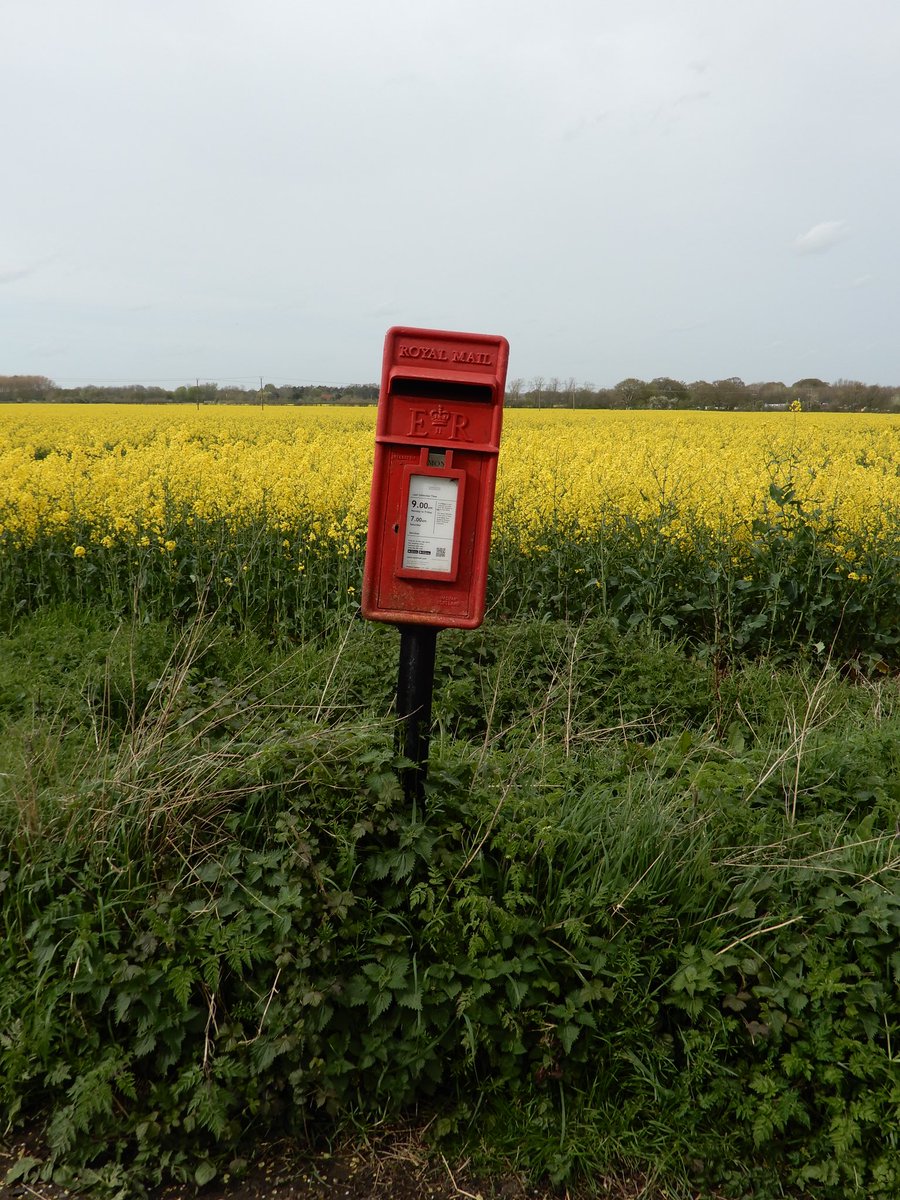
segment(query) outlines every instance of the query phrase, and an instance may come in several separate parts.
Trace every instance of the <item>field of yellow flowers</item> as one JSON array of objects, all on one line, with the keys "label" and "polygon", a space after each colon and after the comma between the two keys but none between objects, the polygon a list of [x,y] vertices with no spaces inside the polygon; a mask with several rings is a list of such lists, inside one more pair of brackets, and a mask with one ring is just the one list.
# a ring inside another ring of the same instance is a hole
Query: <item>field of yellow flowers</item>
[{"label": "field of yellow flowers", "polygon": [[[730,650],[754,650],[783,645],[846,643],[845,649],[892,659],[897,638],[900,549],[900,418],[875,414],[512,411],[506,414],[497,490],[492,593],[500,611],[516,609],[576,617],[598,610],[632,626],[645,621],[706,643],[725,638]],[[287,630],[308,628],[312,605],[320,620],[355,603],[365,538],[374,431],[374,408],[6,405],[0,409],[0,598],[19,606],[74,597],[106,603],[176,608],[223,602],[239,617],[264,618]]]}]

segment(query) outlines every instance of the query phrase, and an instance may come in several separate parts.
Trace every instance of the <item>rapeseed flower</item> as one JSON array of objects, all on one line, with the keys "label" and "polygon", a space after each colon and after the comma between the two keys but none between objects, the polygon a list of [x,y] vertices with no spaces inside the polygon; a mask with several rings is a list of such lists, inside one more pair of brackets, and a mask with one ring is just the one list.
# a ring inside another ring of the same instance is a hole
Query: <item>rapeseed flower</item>
[{"label": "rapeseed flower", "polygon": [[[610,528],[650,529],[683,553],[710,540],[730,548],[735,564],[775,527],[790,532],[800,507],[807,522],[827,528],[828,546],[852,564],[860,549],[895,537],[900,513],[900,417],[870,414],[547,411],[512,410],[506,414],[499,464],[493,532],[527,556],[541,556],[562,536],[575,544],[595,543]],[[269,531],[286,551],[351,558],[360,555],[366,536],[375,418],[374,408],[273,408],[161,406],[17,405],[0,409],[0,523],[8,546],[33,544],[46,537],[64,536],[80,558],[92,542],[111,548],[157,544],[164,553],[212,539],[235,542],[247,531]],[[36,444],[49,451],[36,460]]]}]

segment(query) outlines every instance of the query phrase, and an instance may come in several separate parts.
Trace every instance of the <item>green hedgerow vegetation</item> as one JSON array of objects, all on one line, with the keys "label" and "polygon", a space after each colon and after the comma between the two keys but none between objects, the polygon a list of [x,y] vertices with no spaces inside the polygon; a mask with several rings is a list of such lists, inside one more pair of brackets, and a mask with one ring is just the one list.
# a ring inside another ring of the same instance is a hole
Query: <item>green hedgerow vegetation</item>
[{"label": "green hedgerow vegetation", "polygon": [[7,1135],[35,1130],[39,1148],[11,1173],[128,1197],[167,1180],[203,1185],[244,1165],[260,1140],[286,1133],[314,1141],[344,1127],[417,1114],[440,1146],[572,1185],[610,1171],[637,1169],[675,1196],[883,1198],[900,1195],[900,686],[884,666],[831,660],[827,646],[781,662],[700,652],[613,614],[518,616],[499,605],[479,632],[440,634],[430,776],[423,806],[407,807],[398,785],[392,704],[397,633],[357,620],[348,600],[299,639],[270,638],[233,609],[166,616],[47,599],[12,616],[0,634],[0,915],[0,1112]]},{"label": "green hedgerow vegetation", "polygon": [[[639,520],[616,512],[598,529],[584,530],[566,520],[548,521],[539,552],[523,553],[524,532],[513,524],[493,541],[489,579],[495,621],[562,619],[577,624],[600,617],[625,630],[638,629],[681,640],[697,654],[722,662],[753,658],[787,660],[811,654],[856,662],[865,673],[900,669],[900,535],[894,514],[881,536],[840,533],[825,513],[798,500],[791,480],[770,484],[761,514],[751,522],[749,543],[739,554],[732,540],[696,524],[686,545],[671,541],[665,527],[680,516],[676,505],[663,505],[655,516]],[[178,554],[162,553],[156,542],[103,545],[87,522],[22,543],[0,527],[0,612],[23,616],[63,603],[146,619],[176,619],[180,626],[213,609],[233,626],[254,628],[279,642],[316,641],[340,613],[352,614],[358,602],[363,553],[360,548],[345,551],[329,537],[316,538],[315,525],[294,529],[292,544],[264,517],[235,530],[224,520],[198,520],[188,510],[169,514]],[[81,558],[72,548],[91,547]]]}]

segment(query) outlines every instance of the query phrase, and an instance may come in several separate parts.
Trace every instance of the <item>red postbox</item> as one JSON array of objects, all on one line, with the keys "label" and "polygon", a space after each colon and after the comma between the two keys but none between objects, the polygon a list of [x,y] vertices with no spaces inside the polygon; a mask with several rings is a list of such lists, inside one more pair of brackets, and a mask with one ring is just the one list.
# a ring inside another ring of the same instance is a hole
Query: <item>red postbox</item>
[{"label": "red postbox", "polygon": [[509,345],[503,337],[395,326],[386,335],[376,429],[375,456],[361,606],[364,618],[402,625],[476,628],[484,618],[487,570]]}]

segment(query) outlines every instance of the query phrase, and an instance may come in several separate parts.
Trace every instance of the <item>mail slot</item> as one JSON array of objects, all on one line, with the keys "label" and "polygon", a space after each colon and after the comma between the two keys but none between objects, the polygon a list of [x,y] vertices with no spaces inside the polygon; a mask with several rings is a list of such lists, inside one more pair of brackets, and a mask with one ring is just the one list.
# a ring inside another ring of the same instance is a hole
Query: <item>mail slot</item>
[{"label": "mail slot", "polygon": [[475,629],[484,618],[487,572],[509,344],[502,337],[395,326],[386,334],[376,426],[375,455],[362,595],[363,617],[392,623]]}]

